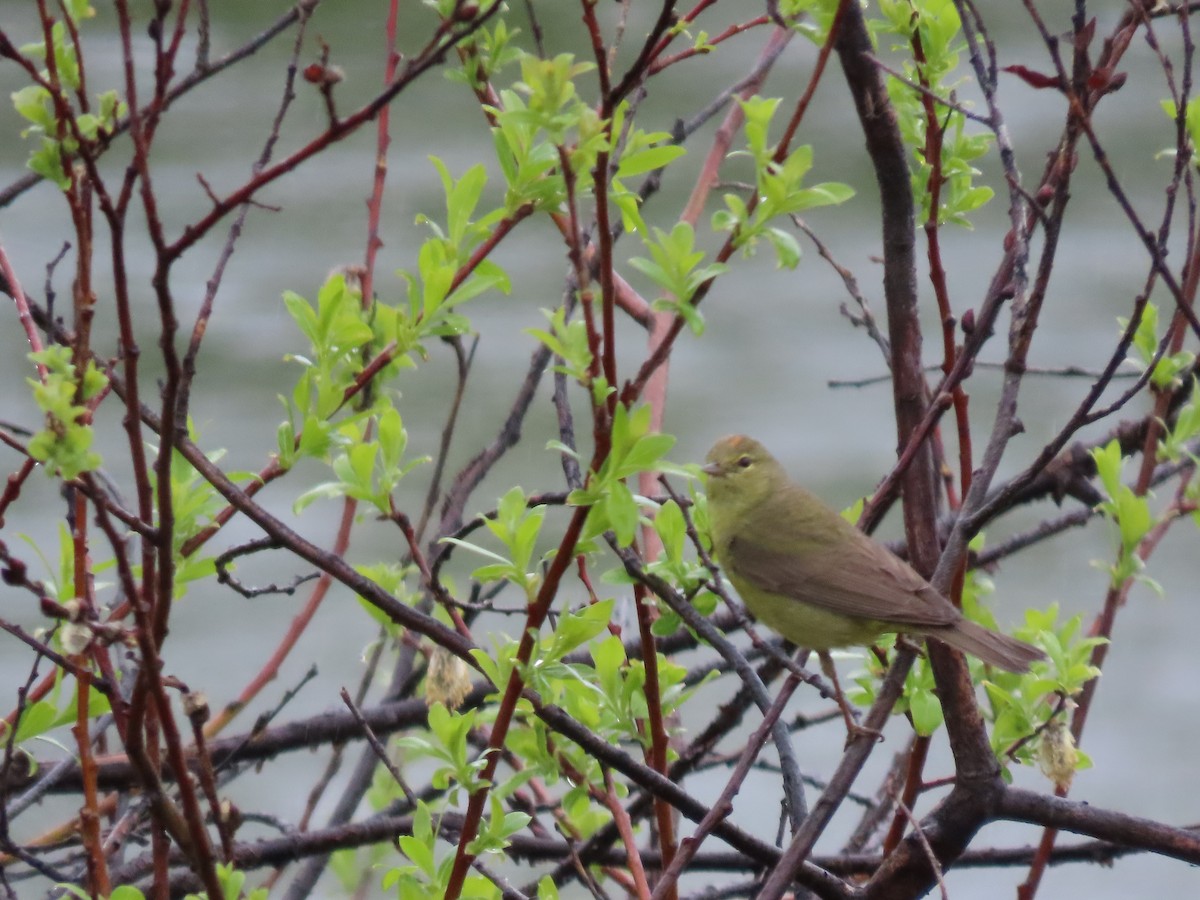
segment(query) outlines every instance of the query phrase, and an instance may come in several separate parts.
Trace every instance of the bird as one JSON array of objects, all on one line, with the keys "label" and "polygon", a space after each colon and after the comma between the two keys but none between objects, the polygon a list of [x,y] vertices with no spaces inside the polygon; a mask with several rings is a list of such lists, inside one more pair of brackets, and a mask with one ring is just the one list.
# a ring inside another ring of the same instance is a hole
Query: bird
[{"label": "bird", "polygon": [[[828,650],[839,647],[871,645],[882,634],[896,632],[935,638],[990,665],[1021,674],[1045,655],[1037,647],[974,623],[903,560],[859,530],[812,493],[792,480],[779,462],[757,440],[741,434],[719,439],[709,451],[701,470],[707,477],[708,516],[714,556],[750,612],[761,622],[796,645],[817,652],[827,674],[837,683]],[[849,728],[854,728],[843,697],[838,697]]]}]

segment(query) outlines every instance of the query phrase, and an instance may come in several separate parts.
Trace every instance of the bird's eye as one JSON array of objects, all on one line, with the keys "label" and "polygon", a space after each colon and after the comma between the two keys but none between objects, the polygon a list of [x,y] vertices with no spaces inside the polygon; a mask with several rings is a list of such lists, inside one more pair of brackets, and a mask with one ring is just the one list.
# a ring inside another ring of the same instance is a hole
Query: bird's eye
[{"label": "bird's eye", "polygon": [[752,460],[750,456],[742,456],[737,460],[737,464],[740,468],[744,469],[749,468],[752,464]]}]

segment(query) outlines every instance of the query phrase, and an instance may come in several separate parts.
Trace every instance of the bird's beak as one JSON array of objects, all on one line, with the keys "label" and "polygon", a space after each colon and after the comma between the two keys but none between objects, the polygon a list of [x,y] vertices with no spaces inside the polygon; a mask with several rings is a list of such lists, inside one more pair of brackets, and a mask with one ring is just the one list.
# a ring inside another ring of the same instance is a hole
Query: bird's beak
[{"label": "bird's beak", "polygon": [[701,467],[702,472],[711,477],[722,475],[721,467],[716,463],[709,463]]}]

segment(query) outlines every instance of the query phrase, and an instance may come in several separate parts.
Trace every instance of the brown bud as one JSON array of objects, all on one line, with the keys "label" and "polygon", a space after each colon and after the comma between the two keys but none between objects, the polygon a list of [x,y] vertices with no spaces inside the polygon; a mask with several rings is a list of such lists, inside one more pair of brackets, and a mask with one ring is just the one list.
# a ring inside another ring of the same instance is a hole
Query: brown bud
[{"label": "brown bud", "polygon": [[219,812],[222,822],[226,823],[229,827],[230,832],[236,832],[244,821],[244,817],[239,808],[228,799],[223,797],[219,804]]},{"label": "brown bud", "polygon": [[470,22],[474,20],[479,13],[479,3],[468,0],[457,5],[454,11],[453,16],[454,20],[460,22]]},{"label": "brown bud", "polygon": [[0,577],[6,585],[14,586],[20,585],[25,582],[27,570],[24,562],[16,559],[10,559],[7,565],[0,572]]},{"label": "brown bud", "polygon": [[318,63],[312,63],[305,67],[302,73],[305,80],[313,84],[326,86],[336,84],[344,80],[344,72],[340,67]]}]

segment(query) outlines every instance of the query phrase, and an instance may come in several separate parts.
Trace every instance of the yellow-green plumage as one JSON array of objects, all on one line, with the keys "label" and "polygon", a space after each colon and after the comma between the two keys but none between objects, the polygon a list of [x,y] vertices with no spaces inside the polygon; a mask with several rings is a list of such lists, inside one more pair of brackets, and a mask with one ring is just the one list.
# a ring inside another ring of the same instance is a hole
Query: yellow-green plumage
[{"label": "yellow-green plumage", "polygon": [[790,480],[781,466],[757,441],[738,434],[718,441],[706,458],[710,526],[717,560],[751,612],[762,622],[799,646],[821,651],[834,647],[869,644],[884,632],[906,632],[933,636],[996,667],[1021,673],[1044,654],[1032,646],[970,622],[912,568],[854,527],[812,494]]}]

